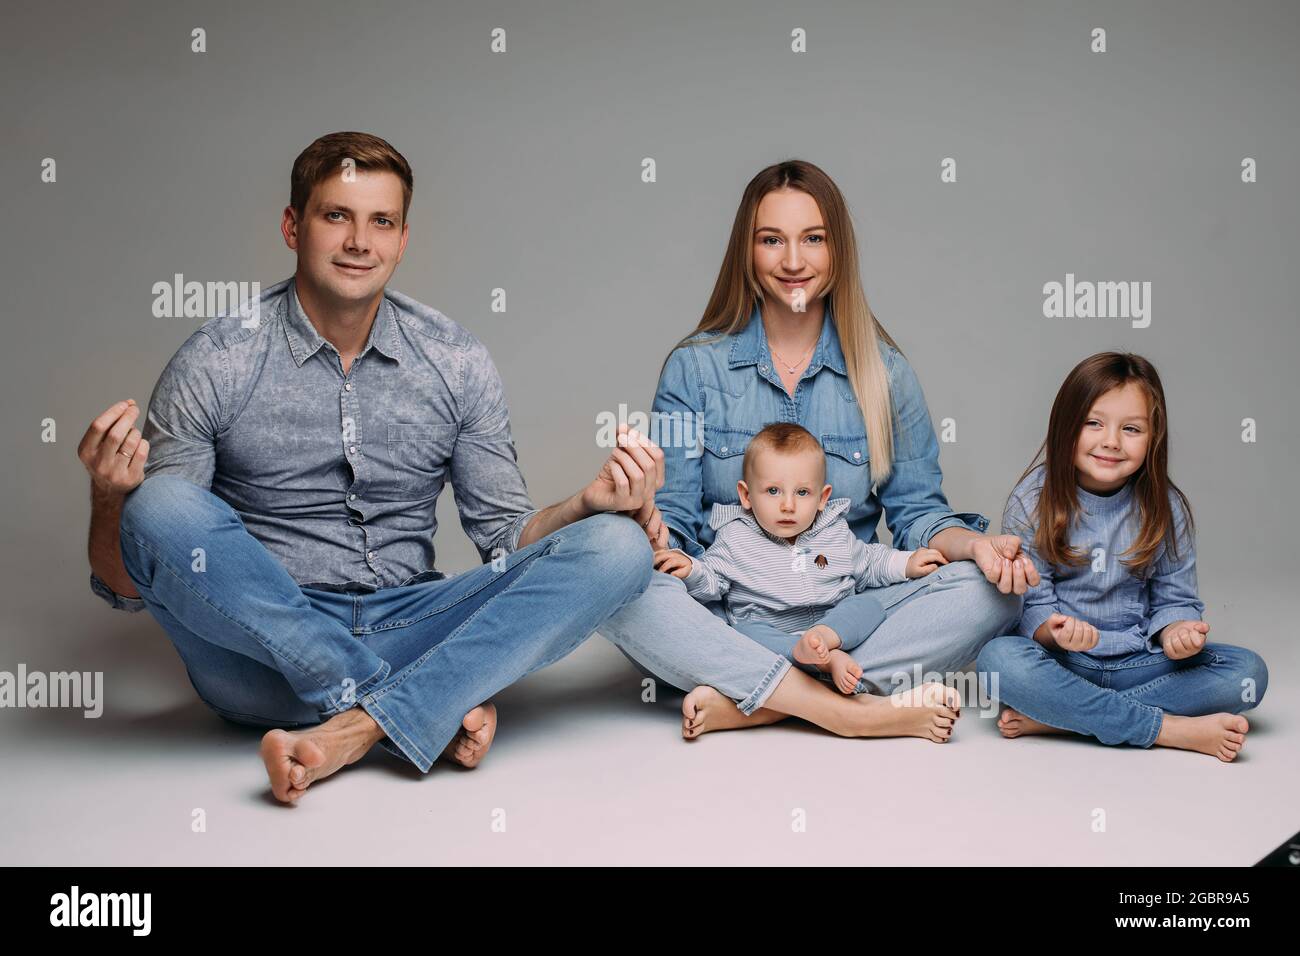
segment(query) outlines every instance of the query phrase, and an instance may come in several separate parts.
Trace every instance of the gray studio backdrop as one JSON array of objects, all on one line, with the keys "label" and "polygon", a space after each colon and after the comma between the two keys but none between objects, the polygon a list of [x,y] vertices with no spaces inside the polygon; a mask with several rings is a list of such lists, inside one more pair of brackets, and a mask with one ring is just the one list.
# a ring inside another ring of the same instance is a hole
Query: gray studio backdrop
[{"label": "gray studio backdrop", "polygon": [[[92,415],[120,397],[146,402],[160,369],[200,320],[154,318],[151,287],[178,274],[201,281],[279,281],[294,267],[277,230],[294,156],[320,133],[354,128],[385,136],[410,159],[416,175],[410,245],[392,287],[441,309],[487,343],[507,384],[520,463],[539,506],[576,490],[598,468],[597,413],[648,408],[665,351],[700,318],[743,186],[760,167],[789,156],[810,159],[835,177],[852,206],[868,299],[918,371],[935,421],[955,419],[958,440],[941,448],[946,491],[954,507],[998,517],[1007,491],[1041,440],[1054,390],[1079,358],[1106,348],[1136,349],[1159,366],[1172,410],[1172,471],[1199,518],[1201,585],[1210,616],[1240,600],[1276,602],[1276,631],[1218,637],[1259,648],[1276,668],[1291,651],[1286,621],[1294,608],[1296,427],[1298,134],[1295,52],[1300,6],[1291,2],[1031,3],[735,3],[42,3],[10,7],[3,36],[4,352],[3,667],[106,669],[110,706],[152,686],[133,660],[163,661],[161,630],[144,616],[115,615],[86,588],[87,481],[74,449]],[[1043,285],[1070,275],[1080,280],[1151,282],[1151,321],[1043,317]],[[444,496],[438,563],[454,571],[477,561]],[[506,289],[508,312],[490,311],[491,291]],[[491,53],[492,29],[506,30],[506,53]],[[956,160],[956,182],[940,182],[943,159]],[[206,31],[206,53],[191,52],[193,28]],[[1095,27],[1106,29],[1106,52],[1090,51]],[[1241,181],[1245,157],[1257,161],[1257,182]],[[55,419],[57,442],[41,441],[42,420]],[[656,160],[657,182],[641,181],[644,158]],[[806,30],[807,53],[790,50],[795,29]],[[40,179],[46,157],[56,159],[57,182]],[[1242,442],[1245,418],[1256,421],[1257,442]]]}]

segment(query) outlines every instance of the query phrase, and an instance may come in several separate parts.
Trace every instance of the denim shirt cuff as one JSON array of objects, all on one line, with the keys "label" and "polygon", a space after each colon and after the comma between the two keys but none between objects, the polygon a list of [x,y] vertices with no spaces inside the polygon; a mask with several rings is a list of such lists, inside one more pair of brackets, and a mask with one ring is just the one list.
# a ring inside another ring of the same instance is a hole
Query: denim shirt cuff
[{"label": "denim shirt cuff", "polygon": [[1038,628],[1057,610],[1053,607],[1048,605],[1038,605],[1024,608],[1023,609],[1016,632],[1032,640]]},{"label": "denim shirt cuff", "polygon": [[669,525],[668,545],[669,549],[677,549],[682,551],[692,558],[697,558],[703,554],[705,549],[697,542],[689,538],[677,529]]},{"label": "denim shirt cuff", "polygon": [[[982,514],[971,512],[967,513],[937,512],[929,515],[924,515],[913,523],[913,528],[922,527],[920,533],[914,535],[913,549],[928,546],[931,539],[938,532],[951,527],[964,527],[982,535],[989,527],[989,519]],[[927,520],[928,524],[921,525]]]},{"label": "denim shirt cuff", "polygon": [[508,547],[507,554],[519,550],[519,541],[528,524],[543,509],[535,509],[521,514],[513,520],[508,538]]},{"label": "denim shirt cuff", "polygon": [[146,603],[140,598],[131,598],[117,594],[91,571],[90,578],[90,585],[93,592],[107,602],[115,609],[134,613],[145,609]]}]

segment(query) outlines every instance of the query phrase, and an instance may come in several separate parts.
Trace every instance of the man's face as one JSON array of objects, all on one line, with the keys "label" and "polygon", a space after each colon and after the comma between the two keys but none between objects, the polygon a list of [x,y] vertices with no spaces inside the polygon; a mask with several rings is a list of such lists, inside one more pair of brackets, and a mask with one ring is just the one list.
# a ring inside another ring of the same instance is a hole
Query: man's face
[{"label": "man's face", "polygon": [[757,453],[753,462],[751,482],[738,481],[738,493],[742,506],[751,510],[759,525],[772,535],[792,540],[812,525],[817,516],[824,508],[831,492],[831,486],[824,483],[824,461],[819,453],[811,450],[792,453],[779,453],[765,447]]},{"label": "man's face", "polygon": [[289,247],[297,252],[297,277],[309,284],[317,294],[340,302],[367,303],[381,293],[401,260],[409,234],[402,212],[403,187],[400,178],[391,172],[356,170],[354,181],[345,181],[342,173],[328,177],[313,188],[300,220],[289,206],[284,213],[281,230]]}]

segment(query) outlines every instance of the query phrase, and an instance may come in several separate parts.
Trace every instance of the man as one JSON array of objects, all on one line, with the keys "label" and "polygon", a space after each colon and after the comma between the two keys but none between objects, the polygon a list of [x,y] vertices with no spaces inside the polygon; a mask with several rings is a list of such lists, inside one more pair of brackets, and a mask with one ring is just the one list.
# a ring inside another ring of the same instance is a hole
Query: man
[{"label": "man", "polygon": [[[496,731],[492,694],[568,653],[647,586],[651,572],[651,545],[667,535],[653,498],[663,481],[662,451],[626,426],[596,478],[575,495],[549,508],[534,510],[518,468],[501,379],[484,345],[441,313],[385,288],[406,248],[413,177],[407,161],[383,139],[350,131],[320,137],[296,159],[281,233],[298,258],[295,275],[262,293],[253,315],[211,318],[182,345],[158,378],[141,432],[135,401],[118,402],[95,418],[77,450],[92,479],[91,588],[117,609],[149,609],[171,637],[201,698],[226,719],[268,727],[261,750],[275,798],[291,804],[313,783],[361,757],[377,742],[427,772],[439,753],[469,768],[481,761]],[[436,500],[449,480],[464,528],[487,565],[450,578],[433,569]]]}]

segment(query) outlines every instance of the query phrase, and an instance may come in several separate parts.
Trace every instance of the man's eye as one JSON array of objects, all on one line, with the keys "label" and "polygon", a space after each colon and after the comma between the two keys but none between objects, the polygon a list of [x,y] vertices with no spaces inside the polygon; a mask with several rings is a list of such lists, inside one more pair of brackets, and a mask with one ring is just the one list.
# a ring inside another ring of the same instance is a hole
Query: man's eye
[{"label": "man's eye", "polygon": [[377,220],[382,223],[391,225],[392,221],[386,218],[382,217],[378,217]]},{"label": "man's eye", "polygon": [[327,218],[335,216],[343,216],[344,214],[339,211],[331,211],[326,214]]}]

